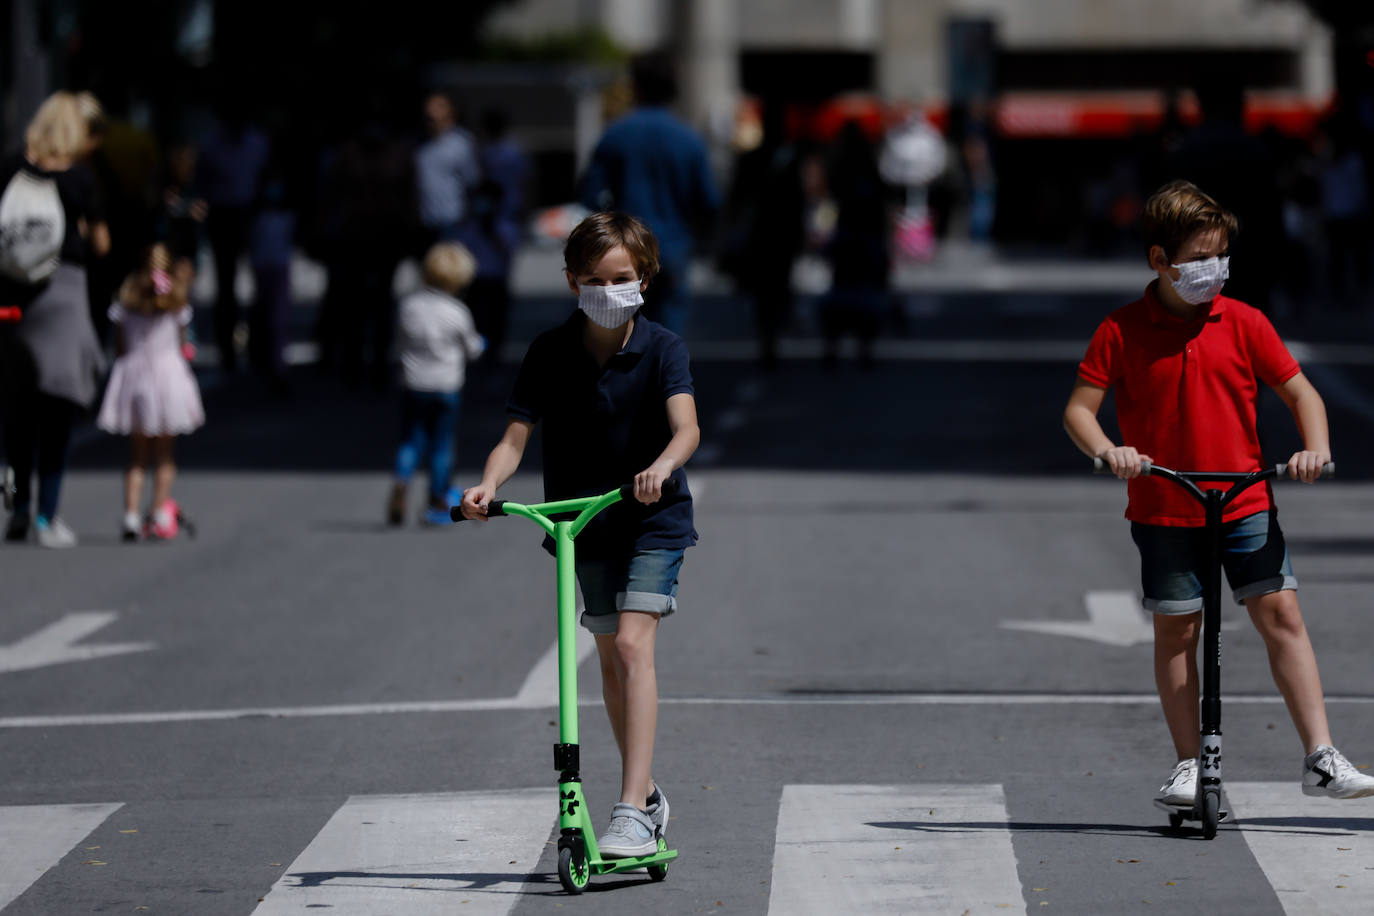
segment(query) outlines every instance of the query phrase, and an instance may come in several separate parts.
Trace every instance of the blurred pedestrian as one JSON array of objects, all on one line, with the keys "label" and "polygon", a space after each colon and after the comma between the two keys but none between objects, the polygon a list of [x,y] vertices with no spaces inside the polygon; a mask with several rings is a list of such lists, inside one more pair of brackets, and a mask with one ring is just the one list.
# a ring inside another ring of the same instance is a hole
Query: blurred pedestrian
[{"label": "blurred pedestrian", "polygon": [[[118,357],[114,363],[96,424],[108,433],[130,436],[130,456],[124,477],[124,513],[121,523],[122,539],[130,542],[142,537],[164,540],[177,536],[181,512],[171,493],[176,471],[173,454],[174,438],[199,428],[205,420],[200,393],[185,354],[185,331],[192,318],[187,279],[174,275],[173,255],[166,245],[158,243],[147,248],[140,267],[127,278],[120,288],[118,299],[108,310],[116,335]],[[140,516],[145,470],[150,463],[154,466],[154,489],[148,512]]]},{"label": "blurred pedestrian", "polygon": [[[5,533],[6,541],[22,541],[32,536],[41,547],[74,547],[78,538],[57,514],[71,429],[79,412],[95,401],[103,358],[90,317],[85,270],[89,227],[101,218],[89,179],[75,167],[87,144],[87,128],[79,103],[71,93],[56,92],[43,103],[26,129],[24,152],[0,164],[0,308],[19,311],[22,317],[4,341],[6,351],[0,354],[0,391],[4,397],[6,455],[14,475],[11,515]],[[32,476],[38,475],[38,506],[32,505]]]},{"label": "blurred pedestrian", "polygon": [[476,258],[476,275],[465,297],[473,312],[478,329],[487,339],[490,358],[498,362],[506,336],[510,303],[510,276],[514,257],[524,237],[525,187],[529,174],[529,161],[524,149],[510,134],[508,117],[503,111],[492,109],[483,113],[482,121],[484,140],[479,152],[482,177],[470,195],[470,212],[462,233],[463,242]]},{"label": "blurred pedestrian", "polygon": [[105,312],[115,287],[118,283],[110,224],[115,210],[121,207],[119,178],[104,145],[110,122],[99,99],[89,91],[77,92],[75,97],[86,125],[87,139],[71,175],[91,183],[90,194],[100,218],[90,221],[87,228],[88,256],[86,267],[89,306],[98,341],[105,341],[109,329]]},{"label": "blurred pedestrian", "polygon": [[717,213],[720,203],[704,140],[668,109],[678,91],[670,60],[660,54],[638,57],[631,68],[636,106],[629,113],[609,125],[595,149],[580,183],[580,201],[591,210],[617,210],[643,219],[658,238],[661,268],[646,293],[645,313],[675,333],[682,333],[689,307],[688,274],[695,233],[700,232]]},{"label": "blurred pedestrian", "polygon": [[1333,304],[1344,309],[1367,309],[1371,269],[1370,264],[1372,239],[1370,187],[1364,159],[1358,144],[1358,127],[1351,116],[1337,116],[1324,124],[1317,137],[1319,196],[1329,288]]},{"label": "blurred pedestrian", "polygon": [[760,367],[770,370],[777,365],[777,337],[790,319],[794,295],[792,283],[793,264],[803,246],[806,204],[801,175],[802,152],[795,141],[785,135],[781,104],[766,104],[754,145],[748,146],[748,130],[741,139],[726,207],[726,231],[721,254],[721,266],[753,303]]},{"label": "blurred pedestrian", "polygon": [[373,113],[340,146],[323,170],[316,244],[329,275],[316,330],[324,369],[337,369],[348,386],[361,385],[365,371],[378,391],[389,382],[389,356],[394,324],[393,278],[417,231],[416,182],[411,149],[396,138],[382,118],[379,102],[372,105]]},{"label": "blurred pedestrian", "polygon": [[438,241],[459,241],[462,224],[469,216],[469,194],[482,178],[475,142],[470,133],[459,125],[456,103],[447,92],[433,92],[426,98],[423,108],[424,125],[428,138],[415,153],[415,166],[420,220],[423,230],[423,250]]},{"label": "blurred pedestrian", "polygon": [[268,162],[270,147],[267,136],[251,124],[245,99],[228,91],[219,110],[219,123],[201,145],[196,168],[196,188],[207,207],[206,230],[212,250],[215,272],[216,296],[213,308],[214,333],[221,367],[226,371],[233,371],[237,365],[235,333],[239,319],[240,305],[235,288],[239,263],[247,249],[262,173]]},{"label": "blurred pedestrian", "polygon": [[868,369],[874,365],[873,346],[887,312],[891,264],[889,244],[890,190],[879,173],[876,146],[857,121],[848,121],[842,128],[826,167],[826,183],[836,208],[835,227],[824,251],[832,267],[831,287],[819,306],[826,366],[836,364],[840,338],[852,334],[858,340],[860,365]]},{"label": "blurred pedestrian", "polygon": [[460,244],[441,242],[432,247],[423,260],[424,287],[403,299],[398,310],[398,344],[404,376],[400,442],[395,459],[395,477],[387,507],[387,522],[400,526],[406,512],[408,483],[422,460],[428,458],[429,499],[422,520],[428,524],[446,524],[450,522],[449,509],[459,501],[449,494],[455,437],[467,362],[480,356],[486,345],[466,305],[456,297],[472,281],[477,268],[473,255]]},{"label": "blurred pedestrian", "polygon": [[164,160],[159,207],[155,229],[156,237],[165,244],[173,260],[174,272],[188,272],[185,277],[189,288],[200,249],[207,208],[205,201],[196,196],[193,184],[196,170],[197,150],[194,144],[186,141],[172,146]]},{"label": "blurred pedestrian", "polygon": [[254,278],[255,298],[249,324],[249,354],[251,364],[272,395],[280,397],[287,394],[286,361],[291,303],[290,281],[297,220],[288,191],[287,178],[281,162],[274,157],[265,170],[250,233],[249,259]]}]

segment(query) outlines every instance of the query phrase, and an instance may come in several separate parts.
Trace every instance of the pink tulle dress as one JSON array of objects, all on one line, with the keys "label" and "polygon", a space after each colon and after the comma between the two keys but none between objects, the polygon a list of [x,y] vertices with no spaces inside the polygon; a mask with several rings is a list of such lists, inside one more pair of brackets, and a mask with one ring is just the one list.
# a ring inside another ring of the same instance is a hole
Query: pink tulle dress
[{"label": "pink tulle dress", "polygon": [[116,303],[108,311],[111,322],[122,329],[125,351],[114,363],[97,421],[99,428],[114,434],[156,436],[186,434],[204,424],[204,413],[198,385],[182,352],[179,331],[191,321],[192,309],[188,305],[178,312],[165,311],[148,313],[127,310]]}]

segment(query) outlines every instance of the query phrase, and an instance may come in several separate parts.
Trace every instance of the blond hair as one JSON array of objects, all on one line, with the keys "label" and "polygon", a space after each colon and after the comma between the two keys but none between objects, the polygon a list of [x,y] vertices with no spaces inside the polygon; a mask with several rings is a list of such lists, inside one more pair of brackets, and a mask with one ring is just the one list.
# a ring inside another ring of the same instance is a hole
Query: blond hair
[{"label": "blond hair", "polygon": [[27,127],[25,138],[28,157],[38,165],[40,160],[61,159],[71,159],[81,154],[88,138],[88,126],[79,101],[74,94],[64,91],[58,91],[49,96],[40,107]]},{"label": "blond hair", "polygon": [[1160,187],[1145,203],[1141,220],[1141,227],[1147,260],[1154,245],[1162,247],[1167,258],[1172,262],[1185,242],[1200,230],[1221,229],[1230,241],[1237,234],[1239,225],[1235,216],[1192,183],[1184,180],[1174,180]]},{"label": "blond hair", "polygon": [[[176,269],[169,250],[163,243],[156,243],[144,249],[139,268],[129,275],[121,285],[118,296],[121,305],[127,310],[143,313],[167,312],[179,310],[189,302],[189,278],[184,270]],[[157,288],[158,279],[165,283],[165,291],[159,292]]]},{"label": "blond hair", "polygon": [[441,242],[432,246],[426,254],[423,263],[423,277],[426,284],[453,294],[459,292],[470,284],[476,272],[476,260],[465,246],[454,242]]},{"label": "blond hair", "polygon": [[570,234],[564,250],[565,268],[575,277],[584,275],[593,270],[607,252],[617,247],[623,247],[629,255],[637,270],[641,280],[646,280],[657,274],[659,267],[659,254],[657,241],[651,230],[638,218],[619,211],[602,211],[591,214],[581,221]]},{"label": "blond hair", "polygon": [[75,95],[77,103],[87,127],[88,134],[92,137],[102,136],[106,132],[108,125],[108,120],[103,107],[98,98],[91,91],[83,91]]}]

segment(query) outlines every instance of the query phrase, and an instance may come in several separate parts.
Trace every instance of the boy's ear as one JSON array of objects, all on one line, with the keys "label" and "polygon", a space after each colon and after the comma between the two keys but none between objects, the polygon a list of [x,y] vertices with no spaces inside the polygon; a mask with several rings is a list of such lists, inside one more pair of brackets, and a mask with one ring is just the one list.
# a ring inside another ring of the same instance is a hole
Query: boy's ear
[{"label": "boy's ear", "polygon": [[571,271],[565,269],[565,276],[570,290],[575,294],[579,294],[580,290],[577,282]]},{"label": "boy's ear", "polygon": [[1149,249],[1148,262],[1151,269],[1157,271],[1166,271],[1170,269],[1171,265],[1170,260],[1162,246],[1158,245],[1154,245]]}]

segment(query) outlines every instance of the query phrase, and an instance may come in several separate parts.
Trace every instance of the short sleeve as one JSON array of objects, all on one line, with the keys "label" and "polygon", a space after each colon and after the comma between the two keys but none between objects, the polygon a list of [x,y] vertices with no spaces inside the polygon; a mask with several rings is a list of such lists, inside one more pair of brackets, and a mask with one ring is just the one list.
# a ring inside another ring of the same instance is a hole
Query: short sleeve
[{"label": "short sleeve", "polygon": [[177,321],[180,327],[186,327],[190,325],[194,317],[193,308],[188,304],[181,309],[177,315]]},{"label": "short sleeve", "polygon": [[1109,318],[1099,326],[1089,344],[1084,357],[1078,367],[1078,375],[1090,384],[1109,389],[1121,374],[1121,333],[1119,325]]},{"label": "short sleeve", "polygon": [[117,325],[123,323],[126,313],[124,308],[120,302],[116,301],[109,306],[107,312],[107,316],[110,322]]},{"label": "short sleeve", "polygon": [[694,394],[694,388],[690,368],[690,358],[685,342],[679,337],[674,336],[665,348],[660,364],[660,382],[664,400],[681,393]]},{"label": "short sleeve", "polygon": [[540,341],[536,340],[529,348],[521,364],[511,395],[506,406],[507,416],[530,423],[537,423],[545,412],[544,396],[547,388],[544,382],[543,361],[540,357]]},{"label": "short sleeve", "polygon": [[1287,349],[1269,319],[1261,312],[1254,310],[1248,328],[1248,341],[1253,367],[1257,377],[1270,387],[1277,387],[1300,373],[1300,365]]}]

